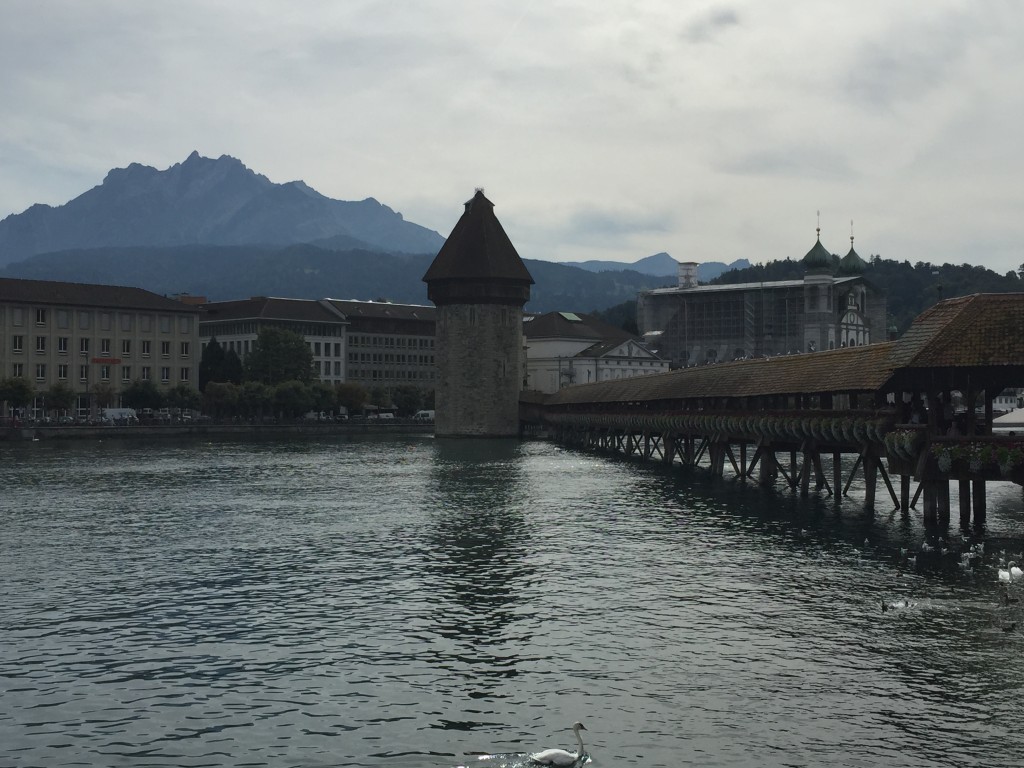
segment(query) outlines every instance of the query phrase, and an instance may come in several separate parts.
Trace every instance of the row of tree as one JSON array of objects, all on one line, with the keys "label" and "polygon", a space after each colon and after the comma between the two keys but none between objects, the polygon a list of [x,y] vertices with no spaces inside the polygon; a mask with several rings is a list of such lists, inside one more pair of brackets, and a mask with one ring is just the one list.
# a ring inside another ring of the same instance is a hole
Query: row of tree
[{"label": "row of tree", "polygon": [[[164,390],[151,380],[134,380],[120,392],[121,405],[138,410],[173,408],[203,411],[214,417],[264,417],[268,415],[294,417],[311,411],[360,413],[367,405],[396,410],[399,416],[413,415],[417,410],[433,407],[433,392],[410,386],[365,388],[353,383],[330,384],[320,381],[309,345],[301,335],[284,329],[268,327],[261,330],[253,348],[242,362],[234,350],[223,348],[214,337],[204,348],[199,368],[199,392],[184,383]],[[37,392],[27,380],[19,378],[0,380],[0,401],[16,409],[29,406],[38,395],[44,395],[46,411],[59,413],[74,408],[77,394],[68,384],[58,383],[45,392]],[[97,408],[114,405],[118,393],[108,382],[93,386],[90,391]]]}]

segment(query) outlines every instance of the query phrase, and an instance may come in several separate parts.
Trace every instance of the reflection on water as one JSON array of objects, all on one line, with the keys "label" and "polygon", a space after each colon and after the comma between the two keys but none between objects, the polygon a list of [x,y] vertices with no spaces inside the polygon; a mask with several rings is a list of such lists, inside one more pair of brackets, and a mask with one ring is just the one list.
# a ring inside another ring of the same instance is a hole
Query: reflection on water
[{"label": "reflection on water", "polygon": [[[594,766],[676,766],[701,765],[997,766],[1014,764],[1024,748],[1017,721],[1024,676],[1024,587],[997,583],[997,564],[1024,552],[1020,489],[993,485],[986,536],[962,540],[958,531],[925,529],[917,513],[864,512],[856,483],[848,500],[762,491],[749,484],[582,454],[539,442],[448,440],[411,436],[269,443],[219,442],[1,445],[0,456],[0,765],[263,766],[512,766],[538,747],[574,747],[569,722],[584,720]],[[962,568],[962,553],[982,543],[985,552]]]}]

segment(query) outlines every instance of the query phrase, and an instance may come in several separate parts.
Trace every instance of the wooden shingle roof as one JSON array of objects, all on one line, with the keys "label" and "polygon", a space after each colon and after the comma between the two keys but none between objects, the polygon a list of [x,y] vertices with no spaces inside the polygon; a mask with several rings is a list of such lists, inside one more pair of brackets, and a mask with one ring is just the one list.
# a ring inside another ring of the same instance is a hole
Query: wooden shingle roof
[{"label": "wooden shingle roof", "polygon": [[551,396],[549,405],[621,402],[638,402],[695,398],[898,391],[916,380],[905,378],[914,371],[953,372],[942,381],[953,388],[972,381],[956,371],[969,371],[976,381],[1002,389],[1012,378],[1024,385],[1024,293],[1005,294],[977,294],[943,301],[921,314],[900,340],[830,351],[694,367],[662,374],[568,387]]},{"label": "wooden shingle roof", "polygon": [[699,366],[665,373],[607,381],[564,388],[550,397],[549,404],[602,403],[621,401],[650,401],[713,397],[741,397],[765,395],[811,394],[834,392],[875,392],[890,377],[892,370],[887,363],[893,342],[821,352]]},{"label": "wooden shingle roof", "polygon": [[485,197],[482,190],[476,190],[473,198],[465,203],[465,210],[422,279],[427,283],[449,280],[490,280],[511,281],[531,285],[534,281],[494,213],[494,204]]},{"label": "wooden shingle roof", "polygon": [[935,305],[918,316],[893,351],[892,361],[895,368],[934,368],[1024,365],[1024,293],[1006,294],[977,294],[945,300]]}]

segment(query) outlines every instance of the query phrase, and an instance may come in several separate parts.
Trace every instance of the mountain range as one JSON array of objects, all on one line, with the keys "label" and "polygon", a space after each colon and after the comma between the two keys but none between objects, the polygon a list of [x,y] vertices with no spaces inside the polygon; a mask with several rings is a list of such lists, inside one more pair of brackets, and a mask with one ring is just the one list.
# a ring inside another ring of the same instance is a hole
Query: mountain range
[{"label": "mountain range", "polygon": [[[631,263],[601,260],[592,260],[563,263],[593,272],[613,271],[630,269],[647,275],[677,279],[679,263],[667,253],[662,252]],[[725,272],[734,269],[742,269],[752,266],[747,259],[740,259],[727,264],[723,262],[702,262],[698,264],[697,277],[699,281],[705,282],[715,279]]]},{"label": "mountain range", "polygon": [[[163,294],[192,294],[222,300],[268,295],[302,298],[388,299],[398,302],[427,303],[425,284],[420,279],[445,240],[439,233],[409,221],[371,197],[355,203],[327,198],[301,181],[276,184],[227,154],[213,160],[194,153],[163,171],[136,163],[110,171],[99,185],[61,206],[36,205],[0,220],[0,272],[3,276],[137,286]],[[578,265],[525,260],[536,282],[527,308],[532,311],[566,310],[595,311],[635,298],[637,291],[674,283],[678,264],[664,252],[636,262],[584,262]]]}]

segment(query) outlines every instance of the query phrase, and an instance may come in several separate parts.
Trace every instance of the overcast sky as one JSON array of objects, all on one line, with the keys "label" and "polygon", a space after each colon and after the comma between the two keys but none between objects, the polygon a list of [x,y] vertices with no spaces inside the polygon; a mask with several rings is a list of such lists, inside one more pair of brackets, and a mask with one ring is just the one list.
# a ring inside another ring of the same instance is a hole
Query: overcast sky
[{"label": "overcast sky", "polygon": [[632,261],[664,250],[682,262],[801,258],[813,246],[819,209],[823,245],[844,255],[853,226],[858,253],[902,260],[980,264],[1004,273],[1024,263],[1024,4],[1016,0],[739,0],[721,3],[690,0],[301,0],[176,0],[164,3],[102,0],[0,0],[0,218],[38,202],[59,205],[100,183],[108,170],[137,162],[164,170],[197,150],[204,156],[232,155],[277,183],[301,179],[327,196],[350,201],[373,197],[412,220],[447,236],[476,187],[483,187],[521,256],[556,261],[594,258]]}]

